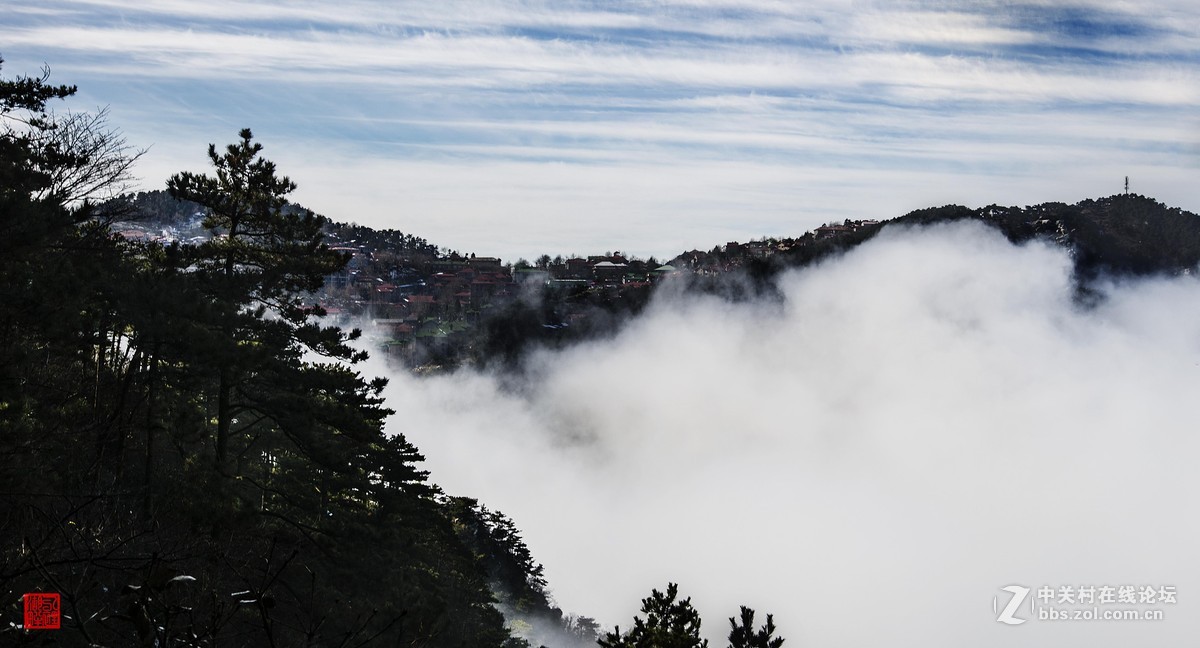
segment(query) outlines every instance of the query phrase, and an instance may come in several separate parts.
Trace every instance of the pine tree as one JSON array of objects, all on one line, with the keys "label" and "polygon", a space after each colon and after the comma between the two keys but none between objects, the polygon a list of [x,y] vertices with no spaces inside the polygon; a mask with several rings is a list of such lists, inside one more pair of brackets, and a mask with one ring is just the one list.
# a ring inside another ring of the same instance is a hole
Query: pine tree
[{"label": "pine tree", "polygon": [[226,472],[235,413],[247,408],[261,415],[270,397],[259,389],[254,379],[271,371],[283,375],[299,366],[302,349],[339,359],[356,360],[366,356],[347,347],[346,340],[357,336],[357,330],[346,337],[335,327],[322,327],[309,319],[324,312],[318,306],[304,303],[303,295],[321,287],[324,276],[342,268],[348,260],[323,243],[323,218],[288,205],[287,197],[297,186],[285,176],[277,175],[274,163],[260,156],[262,145],[253,141],[250,129],[241,130],[238,141],[220,154],[214,144],[207,150],[216,175],[182,172],[169,179],[168,190],[175,199],[196,202],[208,210],[203,224],[214,236],[195,250],[190,266],[206,302],[197,317],[208,321],[205,355],[215,364],[216,396],[215,464]]},{"label": "pine tree", "polygon": [[774,637],[775,628],[772,615],[768,614],[765,625],[756,631],[754,627],[754,621],[755,611],[745,606],[740,606],[740,620],[731,617],[729,620],[731,628],[729,636],[729,648],[780,648],[785,640],[779,637]]},{"label": "pine tree", "polygon": [[645,620],[635,615],[633,628],[622,636],[619,625],[597,642],[603,648],[707,648],[708,641],[700,638],[701,618],[690,602],[690,597],[677,602],[678,588],[677,583],[670,583],[665,594],[654,588],[650,597],[643,599],[641,610],[646,616]]},{"label": "pine tree", "polygon": [[[75,86],[49,85],[47,70],[42,76],[0,80],[0,457],[8,459],[0,471],[0,490],[20,491],[24,482],[82,479],[83,468],[95,460],[92,450],[112,435],[119,422],[101,396],[108,385],[106,372],[116,339],[110,332],[122,328],[114,313],[114,297],[119,288],[108,282],[126,275],[117,244],[102,225],[94,220],[91,205],[68,206],[54,186],[63,168],[81,168],[97,153],[77,150],[54,134],[61,129],[48,104],[75,94]],[[56,458],[71,462],[71,469],[42,470]]]}]

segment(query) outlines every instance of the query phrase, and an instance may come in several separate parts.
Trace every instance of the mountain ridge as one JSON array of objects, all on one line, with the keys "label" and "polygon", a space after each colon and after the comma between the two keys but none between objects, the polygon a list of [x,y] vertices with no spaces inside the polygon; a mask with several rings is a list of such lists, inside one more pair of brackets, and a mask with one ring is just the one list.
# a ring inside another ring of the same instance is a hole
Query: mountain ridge
[{"label": "mountain ridge", "polygon": [[[1017,244],[1041,238],[1071,251],[1076,285],[1082,297],[1099,277],[1191,274],[1200,264],[1200,216],[1139,194],[1118,194],[1071,204],[1054,202],[1022,207],[991,205],[974,209],[959,205],[924,208],[887,220],[852,220],[826,224],[793,238],[765,238],[679,253],[666,263],[625,257],[618,253],[563,259],[542,255],[534,265],[522,259],[508,264],[497,258],[462,254],[401,231],[328,221],[325,228],[329,245],[352,256],[346,273],[327,278],[325,289],[314,298],[338,317],[371,320],[377,330],[377,343],[394,357],[413,369],[496,364],[516,366],[531,347],[555,347],[616,333],[626,320],[642,312],[661,283],[683,281],[685,290],[713,294],[736,301],[776,294],[775,280],[783,272],[811,265],[858,247],[888,227],[925,225],[968,220],[982,222]],[[123,197],[138,218],[170,227],[187,225],[196,233],[195,208],[175,203],[161,191]]]},{"label": "mountain ridge", "polygon": [[[676,254],[666,265],[685,264],[717,270],[732,268],[702,256],[726,254],[731,257],[778,257],[783,267],[806,264],[809,260],[858,245],[888,225],[923,224],[968,219],[978,220],[1001,230],[1013,243],[1043,236],[1078,253],[1078,269],[1087,271],[1088,277],[1103,271],[1136,274],[1188,271],[1200,263],[1200,216],[1177,207],[1169,207],[1146,195],[1124,193],[1073,203],[1049,202],[1021,207],[992,204],[974,209],[955,204],[917,209],[897,217],[880,220],[847,220],[840,224],[832,221],[793,238],[765,238],[719,244],[707,252],[696,249]],[[114,200],[130,204],[135,221],[147,221],[176,226],[189,223],[199,207],[171,199],[163,189],[120,196]],[[437,256],[452,256],[460,253],[431,244],[417,235],[334,220],[328,217],[327,231],[336,234],[346,230],[377,248],[419,249]],[[508,265],[521,267],[523,258]],[[803,247],[812,247],[812,251],[799,251]]]}]

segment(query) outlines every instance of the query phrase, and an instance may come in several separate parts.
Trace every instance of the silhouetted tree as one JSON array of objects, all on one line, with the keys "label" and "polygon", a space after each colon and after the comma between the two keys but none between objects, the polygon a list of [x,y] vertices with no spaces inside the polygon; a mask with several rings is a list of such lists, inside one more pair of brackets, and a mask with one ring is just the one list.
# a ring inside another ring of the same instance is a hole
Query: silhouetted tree
[{"label": "silhouetted tree", "polygon": [[654,589],[649,597],[643,599],[641,610],[646,618],[634,616],[634,627],[622,635],[619,625],[611,632],[605,634],[597,643],[603,648],[707,648],[708,641],[700,638],[701,618],[690,602],[690,598],[677,601],[678,585],[670,582],[665,593]]},{"label": "silhouetted tree", "polygon": [[344,344],[358,332],[346,336],[336,327],[321,327],[309,318],[324,313],[316,306],[304,304],[303,295],[321,287],[324,276],[342,268],[348,259],[323,244],[323,219],[308,211],[288,210],[286,197],[297,186],[285,176],[277,176],[274,163],[261,157],[262,145],[253,141],[250,129],[242,129],[239,141],[220,154],[214,144],[207,151],[216,172],[213,176],[184,172],[172,176],[167,185],[172,197],[197,203],[209,211],[203,223],[215,236],[196,249],[191,267],[209,307],[202,315],[211,323],[206,354],[213,362],[218,382],[215,442],[215,463],[224,470],[236,411],[257,408],[250,395],[267,396],[247,385],[265,367],[298,364],[300,346],[333,358],[356,360],[364,356]]},{"label": "silhouetted tree", "polygon": [[774,637],[775,628],[772,615],[768,614],[764,625],[756,631],[754,627],[754,621],[755,611],[745,606],[740,606],[740,620],[732,617],[729,620],[731,628],[729,635],[729,648],[779,648],[786,641],[780,637]]}]

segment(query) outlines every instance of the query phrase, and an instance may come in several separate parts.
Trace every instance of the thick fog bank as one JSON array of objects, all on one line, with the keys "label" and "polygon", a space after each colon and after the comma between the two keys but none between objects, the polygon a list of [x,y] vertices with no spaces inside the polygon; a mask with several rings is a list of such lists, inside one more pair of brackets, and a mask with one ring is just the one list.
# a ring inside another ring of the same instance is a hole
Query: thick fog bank
[{"label": "thick fog bank", "polygon": [[[395,374],[388,393],[392,430],[404,432],[427,456],[433,479],[450,492],[479,498],[517,521],[562,608],[625,627],[650,589],[676,580],[704,616],[706,636],[721,640],[739,603],[772,613],[789,646],[1096,646],[1158,641],[1174,646],[1200,635],[1200,537],[1197,405],[1200,388],[1200,283],[1193,277],[1108,284],[1098,305],[1084,309],[1073,302],[1069,258],[1062,250],[1038,244],[1017,247],[976,223],[919,230],[890,230],[843,257],[781,279],[782,302],[735,305],[704,297],[662,298],[614,339],[533,357],[522,380],[467,371],[422,380]],[[1178,603],[1160,605],[1165,620],[998,623],[993,598],[1003,607],[1010,586],[1175,586]]]}]

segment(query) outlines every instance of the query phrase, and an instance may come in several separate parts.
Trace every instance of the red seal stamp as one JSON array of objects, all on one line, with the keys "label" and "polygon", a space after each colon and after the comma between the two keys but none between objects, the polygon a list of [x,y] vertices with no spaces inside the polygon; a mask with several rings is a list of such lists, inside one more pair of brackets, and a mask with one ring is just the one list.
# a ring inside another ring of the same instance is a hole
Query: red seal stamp
[{"label": "red seal stamp", "polygon": [[29,630],[59,630],[61,623],[61,599],[59,593],[27,593],[23,595],[24,607],[24,629]]}]

